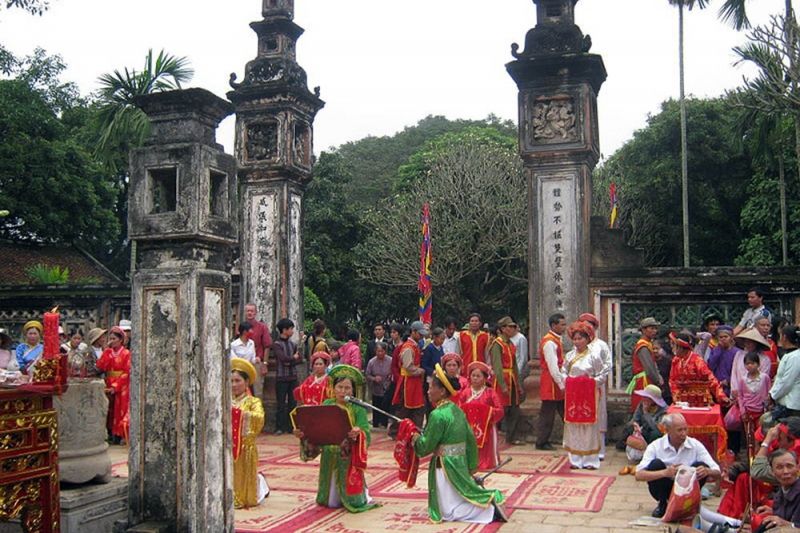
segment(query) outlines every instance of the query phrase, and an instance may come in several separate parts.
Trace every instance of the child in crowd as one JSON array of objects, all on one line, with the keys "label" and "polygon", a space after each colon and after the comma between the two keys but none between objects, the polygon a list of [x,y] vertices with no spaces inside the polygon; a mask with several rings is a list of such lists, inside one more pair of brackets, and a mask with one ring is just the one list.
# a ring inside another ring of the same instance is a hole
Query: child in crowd
[{"label": "child in crowd", "polygon": [[769,401],[769,392],[771,385],[771,380],[768,374],[762,373],[759,368],[760,360],[758,353],[747,353],[744,358],[744,362],[747,373],[739,389],[740,393],[740,411],[744,422],[747,416],[753,421],[757,421],[760,416],[765,412]]}]

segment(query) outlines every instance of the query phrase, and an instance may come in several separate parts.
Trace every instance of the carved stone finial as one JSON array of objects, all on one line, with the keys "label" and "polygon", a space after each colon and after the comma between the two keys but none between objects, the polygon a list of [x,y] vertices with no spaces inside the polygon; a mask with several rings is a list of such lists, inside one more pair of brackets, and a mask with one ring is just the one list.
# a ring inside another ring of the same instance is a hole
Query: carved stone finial
[{"label": "carved stone finial", "polygon": [[512,54],[515,58],[520,59],[543,56],[587,53],[591,45],[591,40],[584,36],[579,27],[575,24],[574,7],[578,0],[533,0],[537,8],[537,25],[526,34],[524,52],[520,52],[517,44],[512,45]]}]

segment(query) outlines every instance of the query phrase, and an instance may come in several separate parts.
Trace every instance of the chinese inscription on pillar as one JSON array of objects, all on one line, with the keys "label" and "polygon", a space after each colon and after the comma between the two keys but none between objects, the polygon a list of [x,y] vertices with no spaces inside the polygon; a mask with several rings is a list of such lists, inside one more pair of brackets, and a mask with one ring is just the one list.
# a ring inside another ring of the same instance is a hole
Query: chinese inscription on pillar
[{"label": "chinese inscription on pillar", "polygon": [[548,177],[541,180],[540,199],[541,218],[540,233],[542,274],[545,287],[550,288],[541,294],[546,309],[566,311],[570,306],[566,299],[566,294],[571,294],[572,274],[575,262],[574,252],[575,238],[575,214],[573,206],[574,192],[574,183],[571,178]]}]

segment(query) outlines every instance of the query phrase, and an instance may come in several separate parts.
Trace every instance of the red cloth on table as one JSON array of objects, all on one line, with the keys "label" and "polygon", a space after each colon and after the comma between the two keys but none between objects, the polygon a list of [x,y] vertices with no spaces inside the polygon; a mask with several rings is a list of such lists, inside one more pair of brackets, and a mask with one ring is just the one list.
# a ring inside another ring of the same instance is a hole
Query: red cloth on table
[{"label": "red cloth on table", "polygon": [[410,419],[404,419],[399,423],[397,437],[394,452],[394,458],[397,463],[399,468],[398,473],[399,480],[406,484],[407,489],[415,486],[419,465],[419,459],[414,450],[412,436],[419,431]]},{"label": "red cloth on table", "polygon": [[[715,405],[702,409],[683,409],[673,405],[667,409],[668,414],[682,414],[686,420],[689,427],[689,435],[699,440],[705,444],[710,454],[719,461],[724,458],[727,447],[727,434],[724,428],[724,423],[722,418],[720,406]],[[716,450],[709,448],[708,438],[704,443],[704,437],[713,437],[716,436]]]},{"label": "red cloth on table", "polygon": [[566,422],[581,424],[593,424],[597,422],[597,385],[594,379],[588,376],[583,376],[573,377],[571,376],[566,378],[565,393],[565,400],[564,417]]}]

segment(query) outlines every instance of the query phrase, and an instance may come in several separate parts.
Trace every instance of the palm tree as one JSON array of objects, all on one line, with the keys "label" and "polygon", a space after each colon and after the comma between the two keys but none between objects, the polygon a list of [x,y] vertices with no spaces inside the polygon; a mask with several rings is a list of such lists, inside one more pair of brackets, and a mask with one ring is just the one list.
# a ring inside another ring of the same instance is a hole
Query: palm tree
[{"label": "palm tree", "polygon": [[684,51],[684,6],[690,10],[696,6],[703,10],[707,6],[710,0],[668,0],[671,5],[677,5],[679,13],[679,46],[680,108],[681,132],[681,159],[682,191],[683,263],[684,267],[690,267],[689,242],[688,199],[688,168],[686,112],[685,98]]},{"label": "palm tree", "polygon": [[161,50],[154,61],[152,48],[146,55],[144,67],[141,71],[125,69],[101,75],[98,80],[100,84],[97,101],[100,107],[98,115],[99,125],[99,137],[97,141],[96,154],[115,171],[119,171],[117,162],[120,151],[126,152],[132,147],[141,145],[149,133],[149,122],[145,114],[135,104],[135,98],[142,95],[181,88],[182,84],[190,81],[194,73],[186,57],[176,57]]},{"label": "palm tree", "polygon": [[777,164],[779,184],[782,252],[782,266],[788,266],[788,230],[785,169],[786,151],[791,144],[789,140],[792,136],[793,124],[784,113],[762,107],[751,91],[741,90],[734,93],[734,99],[741,110],[738,115],[736,124],[737,138],[749,144],[755,159],[761,160],[765,169],[771,169]]},{"label": "palm tree", "polygon": [[750,42],[733,50],[739,57],[737,64],[746,62],[758,67],[758,75],[751,79],[745,79],[744,90],[735,95],[735,104],[750,114],[749,120],[756,124],[756,118],[765,122],[761,127],[766,131],[763,135],[771,144],[777,144],[780,151],[778,159],[781,205],[781,221],[783,237],[783,261],[787,264],[788,254],[786,239],[787,224],[786,217],[786,190],[784,174],[784,159],[780,141],[785,134],[784,119],[789,117],[794,127],[796,165],[800,174],[800,91],[800,47],[798,43],[798,24],[790,9],[788,17],[772,17],[771,22],[768,26],[755,28],[750,34]]},{"label": "palm tree", "polygon": [[[152,48],[146,55],[144,66],[141,71],[125,69],[122,73],[118,70],[99,76],[100,88],[97,95],[96,103],[99,107],[97,118],[97,134],[95,154],[110,172],[118,176],[120,184],[120,194],[118,200],[118,211],[123,228],[126,228],[128,187],[127,170],[127,154],[131,148],[142,145],[149,133],[150,124],[146,115],[135,103],[136,97],[157,92],[180,89],[182,84],[192,79],[194,72],[187,57],[177,57],[167,53],[162,49],[154,61]],[[136,244],[133,240],[130,244],[130,272],[133,273],[136,257]],[[124,253],[124,247],[119,253]]]},{"label": "palm tree", "polygon": [[[729,22],[733,28],[739,31],[750,27],[750,23],[747,15],[746,8],[747,0],[726,0],[720,9],[718,15],[723,22]],[[791,0],[785,0],[790,4]]]},{"label": "palm tree", "polygon": [[[738,31],[750,28],[750,23],[747,15],[746,8],[747,0],[726,0],[719,11],[719,17],[723,22],[728,22]],[[792,4],[791,0],[785,0],[785,11],[784,15],[787,20],[791,18],[792,8]]]}]

